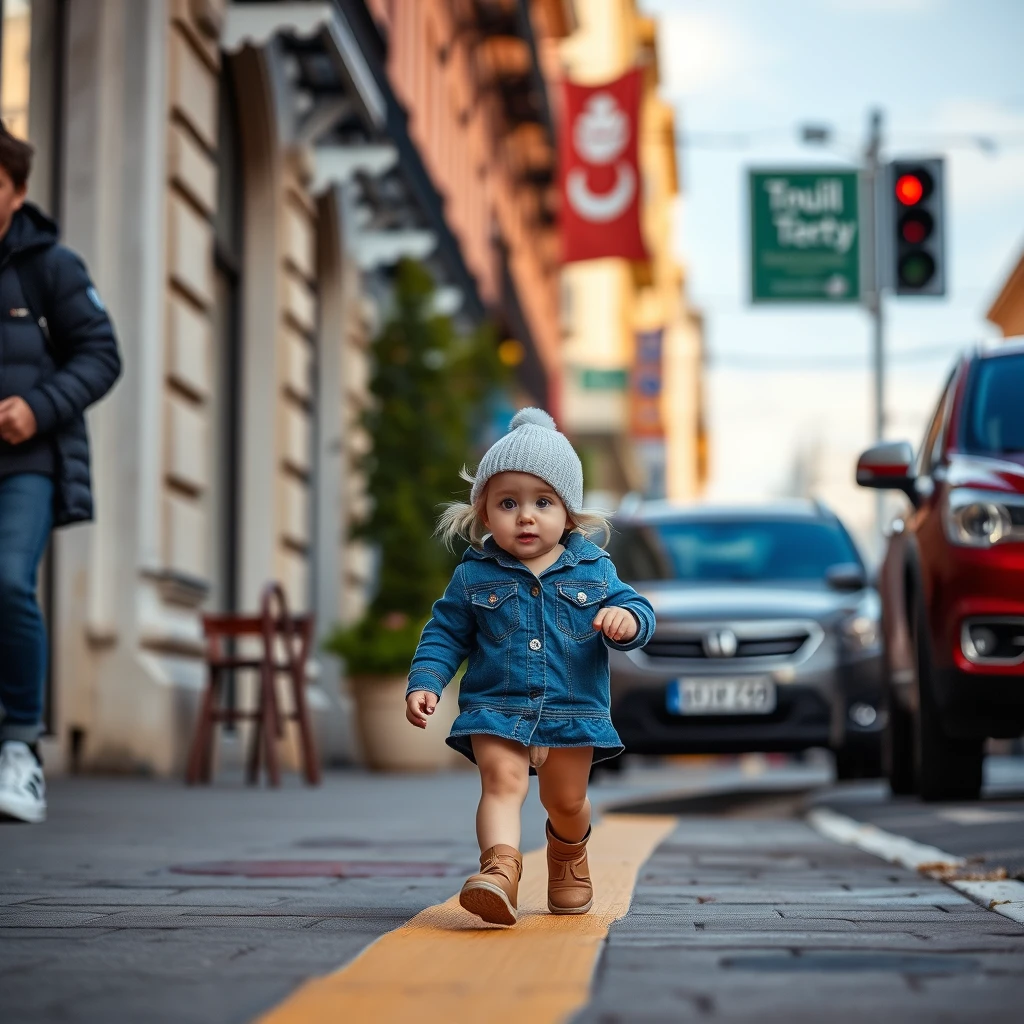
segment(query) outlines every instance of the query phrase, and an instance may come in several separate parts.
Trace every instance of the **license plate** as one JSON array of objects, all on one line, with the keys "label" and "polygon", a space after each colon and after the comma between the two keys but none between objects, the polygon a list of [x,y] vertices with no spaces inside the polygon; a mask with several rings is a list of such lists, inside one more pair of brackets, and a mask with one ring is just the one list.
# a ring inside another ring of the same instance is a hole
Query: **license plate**
[{"label": "license plate", "polygon": [[771,679],[766,677],[745,677],[741,678],[683,678],[670,683],[667,690],[667,705],[670,712],[678,715],[769,714],[776,709],[776,694],[775,685]]}]

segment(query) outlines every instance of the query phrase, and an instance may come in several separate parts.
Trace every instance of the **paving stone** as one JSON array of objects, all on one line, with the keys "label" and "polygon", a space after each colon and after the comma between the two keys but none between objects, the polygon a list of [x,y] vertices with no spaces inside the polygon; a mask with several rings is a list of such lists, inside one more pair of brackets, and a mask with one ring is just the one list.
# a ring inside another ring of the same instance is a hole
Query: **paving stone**
[{"label": "paving stone", "polygon": [[38,908],[23,904],[0,909],[0,929],[13,928],[31,928],[74,927],[87,924],[107,923],[108,915],[101,912],[44,908]]},{"label": "paving stone", "polygon": [[150,929],[154,928],[204,930],[222,927],[231,928],[249,926],[262,931],[307,928],[318,919],[314,916],[255,915],[245,912],[232,912],[201,914],[187,911],[181,908],[174,908],[162,913],[154,913],[147,909],[125,912],[107,917],[104,922],[118,928],[129,929]]},{"label": "paving stone", "polygon": [[633,931],[619,930],[609,936],[607,948],[628,947],[643,949],[712,949],[722,951],[745,949],[876,949],[884,943],[884,949],[905,952],[919,951],[924,948],[972,954],[1006,952],[1015,957],[1024,958],[1024,936],[1003,934],[973,934],[968,942],[958,931],[944,931],[929,935],[901,932],[880,933],[862,930],[824,933],[820,931],[788,932],[729,932],[668,930],[656,931],[638,929]]},{"label": "paving stone", "polygon": [[62,970],[63,984],[60,991],[41,983],[35,972],[5,980],[3,997],[5,1005],[16,1009],[20,1019],[36,1021],[145,1022],[149,1024],[247,1024],[268,1007],[282,1000],[306,978],[306,971],[276,971],[268,969],[246,978],[244,984],[227,984],[219,971],[206,978],[183,974],[171,979],[161,974],[135,973],[130,991],[114,983],[107,972],[71,969]]},{"label": "paving stone", "polygon": [[842,846],[826,845],[801,822],[785,822],[767,830],[744,821],[685,821],[652,856],[640,875],[629,913],[613,925],[596,974],[591,1003],[573,1019],[575,1024],[650,1023],[688,1020],[810,1022],[916,1021],[1017,1020],[1024,991],[1024,928],[960,898],[948,887]]}]

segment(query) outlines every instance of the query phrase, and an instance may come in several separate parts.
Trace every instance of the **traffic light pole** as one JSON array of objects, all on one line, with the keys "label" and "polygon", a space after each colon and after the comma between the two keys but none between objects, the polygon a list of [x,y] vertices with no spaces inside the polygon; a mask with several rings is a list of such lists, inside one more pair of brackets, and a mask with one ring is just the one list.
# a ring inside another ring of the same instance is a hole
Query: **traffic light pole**
[{"label": "traffic light pole", "polygon": [[879,235],[880,227],[878,206],[880,193],[879,176],[882,171],[880,156],[882,141],[882,112],[876,109],[871,113],[863,174],[865,183],[866,210],[865,223],[869,236],[866,240],[866,279],[865,304],[872,322],[873,338],[874,433],[876,441],[883,441],[885,429],[885,400],[884,327],[882,291],[884,273],[880,254]]},{"label": "traffic light pole", "polygon": [[[884,277],[881,255],[879,205],[880,198],[879,177],[882,172],[880,157],[882,142],[882,110],[874,109],[870,116],[868,140],[865,149],[863,170],[865,215],[862,230],[866,228],[864,243],[864,303],[872,323],[873,393],[874,433],[876,442],[883,441],[885,430],[885,346],[882,288]],[[884,492],[878,491],[876,498],[876,540],[881,550],[885,504]]]}]

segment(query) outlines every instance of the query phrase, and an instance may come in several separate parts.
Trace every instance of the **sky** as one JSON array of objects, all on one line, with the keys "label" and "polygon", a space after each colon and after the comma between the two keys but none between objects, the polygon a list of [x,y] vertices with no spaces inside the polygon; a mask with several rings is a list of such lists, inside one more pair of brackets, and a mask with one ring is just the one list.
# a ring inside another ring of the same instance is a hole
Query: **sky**
[{"label": "sky", "polygon": [[[886,298],[885,309],[887,354],[887,438],[917,440],[958,350],[999,336],[984,314],[1024,249],[1024,79],[1020,74],[1024,34],[1024,0],[638,0],[641,10],[658,18],[662,94],[676,109],[682,195],[674,225],[679,257],[687,269],[688,298],[706,316],[707,395],[712,456],[711,498],[768,497],[791,490],[797,456],[805,454],[820,493],[864,538],[870,535],[875,499],[852,485],[854,457],[873,440],[870,364],[871,325],[866,313],[854,306],[823,310],[750,307],[746,294],[748,257],[745,186],[748,167],[855,166],[861,160],[871,108],[884,111],[884,157],[945,156],[948,293],[944,299]],[[809,123],[831,126],[835,141],[826,149],[798,140],[798,126]],[[996,144],[992,153],[977,144],[982,135]]]}]

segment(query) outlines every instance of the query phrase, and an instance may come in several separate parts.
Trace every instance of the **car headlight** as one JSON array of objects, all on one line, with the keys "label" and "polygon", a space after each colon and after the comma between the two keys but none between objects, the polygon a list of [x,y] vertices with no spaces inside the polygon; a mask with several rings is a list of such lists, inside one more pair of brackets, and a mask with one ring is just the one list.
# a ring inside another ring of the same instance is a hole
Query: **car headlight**
[{"label": "car headlight", "polygon": [[978,548],[988,548],[1008,540],[1024,540],[1024,502],[1017,496],[965,488],[952,490],[948,496],[944,510],[944,519],[947,536],[951,542],[959,545]]},{"label": "car headlight", "polygon": [[841,631],[845,639],[857,649],[865,650],[877,646],[881,640],[881,606],[879,596],[871,591],[859,604],[856,609],[842,621]]}]

